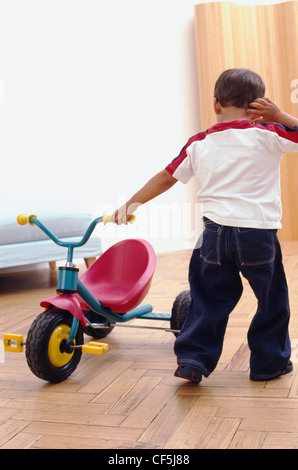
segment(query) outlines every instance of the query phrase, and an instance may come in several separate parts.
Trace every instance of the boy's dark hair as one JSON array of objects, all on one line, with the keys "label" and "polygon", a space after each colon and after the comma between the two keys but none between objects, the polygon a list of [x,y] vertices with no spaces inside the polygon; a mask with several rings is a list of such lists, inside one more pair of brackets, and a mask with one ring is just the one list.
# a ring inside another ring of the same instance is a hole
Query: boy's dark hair
[{"label": "boy's dark hair", "polygon": [[248,69],[240,68],[233,68],[225,71],[220,75],[216,82],[214,92],[214,97],[218,100],[222,107],[229,106],[234,106],[239,108],[248,107],[249,103],[255,100],[255,99],[264,97],[265,93],[265,85],[261,77],[256,73]]}]

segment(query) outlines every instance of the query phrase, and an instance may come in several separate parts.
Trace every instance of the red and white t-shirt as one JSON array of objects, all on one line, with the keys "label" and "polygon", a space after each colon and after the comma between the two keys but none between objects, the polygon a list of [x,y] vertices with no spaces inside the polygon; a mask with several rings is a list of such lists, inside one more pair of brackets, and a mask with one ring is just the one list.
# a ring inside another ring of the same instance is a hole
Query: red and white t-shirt
[{"label": "red and white t-shirt", "polygon": [[298,152],[298,127],[290,128],[280,124],[264,123],[253,123],[248,120],[237,120],[229,122],[216,124],[205,132],[201,132],[190,138],[180,154],[165,168],[172,176],[186,184],[192,176],[196,176],[199,189],[197,195],[199,202],[203,204],[203,215],[221,225],[252,228],[273,229],[281,228],[281,217],[282,213],[280,191],[280,163],[283,153]]}]

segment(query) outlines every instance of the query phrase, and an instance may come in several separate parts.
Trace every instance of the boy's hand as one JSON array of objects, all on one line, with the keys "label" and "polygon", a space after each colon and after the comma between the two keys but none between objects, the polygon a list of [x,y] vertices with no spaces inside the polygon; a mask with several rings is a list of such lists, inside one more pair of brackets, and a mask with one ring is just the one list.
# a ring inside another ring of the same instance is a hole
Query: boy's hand
[{"label": "boy's hand", "polygon": [[125,204],[117,210],[116,210],[112,216],[112,222],[117,224],[118,225],[126,224],[126,225],[131,221],[131,217],[135,211],[138,205],[129,204]]},{"label": "boy's hand", "polygon": [[248,105],[254,109],[248,109],[247,113],[251,115],[252,122],[266,122],[277,123],[285,125],[291,127],[298,126],[298,119],[286,113],[279,108],[271,99],[265,97],[263,98],[258,98],[253,102]]},{"label": "boy's hand", "polygon": [[127,218],[128,220],[127,207],[126,205],[125,205],[116,210],[112,216],[112,222],[118,224],[116,225],[126,224],[128,223]]},{"label": "boy's hand", "polygon": [[281,122],[280,119],[282,112],[280,109],[270,98],[265,97],[263,98],[258,98],[253,102],[248,105],[254,109],[248,109],[246,113],[253,115],[253,122],[273,122],[277,123]]}]

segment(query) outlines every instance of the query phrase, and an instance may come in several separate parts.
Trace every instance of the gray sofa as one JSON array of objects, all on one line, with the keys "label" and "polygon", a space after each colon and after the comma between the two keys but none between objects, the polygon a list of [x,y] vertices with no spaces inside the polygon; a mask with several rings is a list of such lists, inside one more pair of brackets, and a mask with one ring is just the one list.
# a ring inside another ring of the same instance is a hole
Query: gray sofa
[{"label": "gray sofa", "polygon": [[[58,238],[71,241],[80,241],[93,218],[89,213],[83,210],[65,206],[60,208],[56,207],[42,205],[30,211],[25,211],[21,203],[16,207],[12,207],[1,209],[0,216],[0,269],[26,265],[35,263],[46,262],[50,263],[51,268],[54,268],[57,261],[66,259],[67,253],[67,249],[57,245],[44,234],[37,226],[27,225],[22,226],[17,223],[17,217],[19,213],[35,214]],[[88,267],[102,252],[101,238],[94,231],[89,240],[85,245],[74,250],[74,260],[77,258],[84,258]]]}]

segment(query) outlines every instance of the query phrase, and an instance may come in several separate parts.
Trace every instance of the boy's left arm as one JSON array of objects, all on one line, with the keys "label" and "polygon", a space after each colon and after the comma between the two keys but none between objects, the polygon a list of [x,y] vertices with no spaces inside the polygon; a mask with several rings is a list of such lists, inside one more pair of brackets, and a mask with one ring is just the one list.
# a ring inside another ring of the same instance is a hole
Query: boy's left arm
[{"label": "boy's left arm", "polygon": [[286,113],[279,108],[270,98],[265,97],[263,98],[258,98],[253,102],[249,104],[251,108],[247,110],[247,113],[253,116],[253,122],[269,122],[282,124],[289,127],[293,127],[298,126],[298,119]]}]

